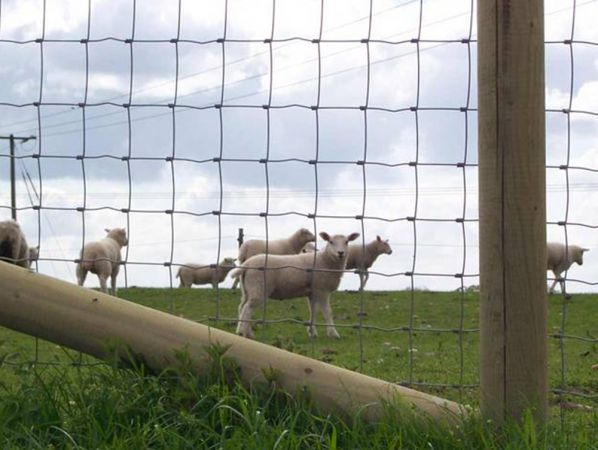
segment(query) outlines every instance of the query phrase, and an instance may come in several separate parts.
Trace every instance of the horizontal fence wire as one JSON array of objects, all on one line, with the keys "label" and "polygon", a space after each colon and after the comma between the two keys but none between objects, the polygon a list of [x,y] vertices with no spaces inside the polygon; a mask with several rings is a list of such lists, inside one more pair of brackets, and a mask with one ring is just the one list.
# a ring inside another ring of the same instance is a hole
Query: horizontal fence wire
[{"label": "horizontal fence wire", "polygon": [[[14,160],[23,172],[29,205],[20,205],[13,209],[19,213],[33,211],[37,218],[37,238],[32,240],[39,245],[51,224],[45,215],[51,212],[78,213],[82,230],[77,251],[89,241],[87,229],[96,226],[89,214],[108,211],[122,215],[128,231],[140,215],[147,221],[166,216],[169,224],[154,243],[167,245],[166,258],[161,261],[138,260],[130,255],[131,246],[125,247],[122,263],[125,287],[138,283],[129,272],[130,267],[165,267],[171,289],[176,270],[189,265],[175,257],[175,246],[192,241],[180,218],[215,218],[216,232],[201,239],[217,242],[212,263],[200,266],[213,269],[225,255],[222,241],[234,239],[224,228],[224,221],[233,220],[241,226],[246,218],[263,219],[263,234],[248,237],[278,237],[271,219],[288,217],[310,220],[314,234],[322,230],[322,221],[335,220],[345,228],[347,223],[360,232],[359,244],[364,246],[369,222],[409,226],[410,238],[401,243],[411,254],[405,270],[390,271],[370,270],[368,274],[391,281],[408,280],[409,313],[406,325],[389,327],[364,322],[368,307],[369,291],[358,289],[359,312],[355,323],[338,323],[336,328],[357,330],[358,370],[365,371],[367,331],[405,335],[408,341],[407,369],[395,379],[406,386],[463,391],[479,388],[479,384],[466,382],[465,337],[479,334],[479,328],[466,326],[467,295],[470,282],[476,284],[480,274],[471,269],[471,238],[466,226],[478,224],[477,210],[472,211],[477,186],[468,173],[477,168],[477,156],[472,154],[472,131],[477,125],[477,108],[475,98],[475,1],[470,0],[464,16],[468,24],[461,38],[425,39],[424,29],[431,24],[441,24],[460,14],[429,22],[424,21],[434,3],[423,0],[408,0],[387,9],[417,8],[417,19],[408,33],[394,33],[382,38],[372,38],[376,17],[388,10],[376,11],[374,0],[366,1],[369,13],[357,20],[367,23],[365,35],[342,39],[323,37],[328,28],[325,20],[326,2],[320,0],[316,35],[278,38],[278,12],[285,4],[272,0],[267,29],[262,38],[230,38],[230,2],[225,0],[222,6],[222,29],[210,40],[187,39],[181,31],[185,8],[178,0],[175,33],[171,38],[153,39],[137,37],[139,16],[143,3],[131,0],[131,24],[126,36],[92,36],[92,0],[87,1],[86,34],[78,39],[48,37],[48,5],[43,1],[40,37],[32,39],[16,39],[3,36],[6,20],[0,14],[0,46],[38,49],[39,55],[39,88],[36,98],[21,102],[0,100],[0,108],[35,111],[35,118],[4,121],[0,128],[4,134],[36,136],[34,147],[28,152],[22,145],[12,157],[2,146],[0,162]],[[570,88],[567,108],[546,108],[547,115],[566,119],[566,153],[559,164],[547,164],[547,170],[565,174],[566,205],[563,218],[546,224],[563,230],[565,244],[569,242],[569,228],[594,229],[598,224],[570,220],[570,191],[577,188],[569,179],[571,172],[598,173],[598,168],[571,164],[572,116],[598,116],[598,112],[574,108],[576,62],[574,49],[598,47],[598,43],[575,38],[575,20],[579,6],[591,3],[572,1],[571,5],[548,13],[571,13],[571,35],[563,41],[546,40],[546,48],[564,46],[570,53]],[[461,105],[435,105],[422,102],[422,59],[428,51],[455,46],[467,55],[459,61],[466,75]],[[74,102],[46,100],[46,54],[57,46],[82,47],[85,61],[83,97]],[[457,335],[459,368],[455,383],[422,382],[414,351],[418,334]],[[420,279],[455,279],[459,305],[455,328],[425,327],[416,324]],[[372,101],[373,69],[413,56],[415,63],[414,103],[395,108],[378,105]],[[90,102],[94,58],[102,44],[111,42],[124,45],[128,55],[127,93]],[[422,113],[454,114],[460,120],[461,152],[456,161],[429,161],[422,157]],[[314,143],[312,156],[274,157],[272,147],[275,115],[286,111],[304,111],[312,116]],[[135,88],[140,48],[171,48],[174,64],[171,79],[153,87],[173,86],[173,94],[155,101],[135,101],[147,88]],[[353,112],[361,117],[360,157],[351,159],[339,151],[337,160],[321,155],[324,144],[322,114]],[[412,155],[400,160],[390,155],[378,160],[372,148],[372,114],[383,114],[389,122],[403,117],[410,121],[414,136]],[[254,111],[264,115],[265,153],[232,157],[226,154],[225,143],[234,139],[224,113],[232,111]],[[414,180],[412,187],[390,193],[395,197],[404,196],[412,203],[409,214],[398,214],[390,208],[383,215],[367,213],[372,198],[385,196],[388,192],[376,190],[367,176],[371,168],[407,169]],[[460,198],[459,213],[444,217],[429,216],[421,212],[422,198],[444,194],[421,185],[422,170],[454,168],[461,182],[454,191]],[[177,138],[181,139],[179,124],[186,116],[202,110],[216,113],[216,152],[208,157],[180,154]],[[202,71],[217,73],[218,82],[189,93],[181,93],[181,83],[191,75],[181,75],[182,45],[199,50],[219,48],[219,62]],[[560,329],[547,335],[559,342],[560,364],[559,385],[551,388],[553,394],[596,401],[598,394],[585,392],[567,384],[567,345],[569,341],[597,344],[598,338],[567,333],[569,299],[562,294]],[[330,214],[321,208],[326,199],[342,196],[344,191],[325,187],[323,169],[349,166],[360,169],[361,187],[345,192],[347,197],[358,198],[355,214]],[[151,194],[136,191],[133,171],[137,163],[162,163],[169,169],[168,190],[156,194],[168,207],[134,207],[135,200]],[[316,73],[296,81],[274,84],[278,73],[275,51],[299,43],[311,45],[317,56],[293,64],[315,62]],[[330,105],[321,101],[325,81],[363,70],[366,84],[359,103]],[[133,136],[137,125],[158,118],[169,119],[170,143],[163,155],[136,149]],[[46,179],[52,176],[43,165],[52,161],[77,164],[81,183],[77,197],[65,197],[46,190]],[[122,163],[126,173],[126,192],[98,193],[90,191],[90,163]],[[278,191],[272,185],[272,169],[297,164],[313,172],[313,189]],[[243,170],[245,163],[262,168],[265,182],[263,189],[248,193],[231,192],[225,183],[224,170]],[[216,171],[217,187],[202,195],[178,181],[175,168],[182,163],[192,163],[196,168]],[[427,246],[444,245],[458,248],[457,271],[427,270],[420,254]],[[120,154],[90,152],[95,130],[110,130],[120,126],[125,128],[126,139]],[[422,238],[424,225],[453,223],[459,228],[459,242],[433,244]],[[313,103],[275,103],[275,93],[314,82],[316,94]],[[323,60],[356,49],[363,50],[365,57],[347,67],[324,71]],[[258,73],[229,79],[228,67],[261,56],[265,62]],[[264,199],[264,209],[246,212],[227,209],[224,200],[233,197]],[[222,312],[222,291],[216,288],[214,315],[195,322],[219,326],[238,321]],[[272,199],[289,197],[305,198],[314,202],[308,209],[271,210]],[[310,324],[300,319],[271,317],[264,301],[260,317],[248,321],[253,324],[286,324],[303,327]],[[41,245],[39,263],[79,263],[82,257],[66,257],[70,248],[66,243],[59,258]],[[181,198],[198,199],[203,197],[216,200],[217,208],[199,211],[180,206]],[[61,152],[46,144],[49,138],[77,138],[75,152]],[[80,359],[62,363],[39,360],[37,340],[34,360],[26,362],[37,366],[65,364],[80,367],[99,363]],[[263,48],[247,57],[231,57],[232,47],[249,44]],[[260,80],[263,86],[245,93],[231,94],[227,91],[243,82]],[[403,50],[395,55],[375,59],[372,49],[374,45]],[[597,282],[574,278],[565,274],[566,284],[597,286]],[[95,205],[92,199],[121,199],[123,206]],[[193,102],[191,96],[212,93],[218,98],[211,102]],[[0,194],[0,212],[13,210],[7,198]],[[323,49],[340,44],[349,46],[324,55]],[[175,296],[169,296],[169,312],[177,313]],[[248,100],[261,94],[266,101],[252,103]],[[594,190],[595,185],[579,185],[579,189]],[[35,166],[33,176],[24,163]],[[311,339],[311,353],[315,355],[315,341]],[[7,359],[2,364],[21,364]]]}]

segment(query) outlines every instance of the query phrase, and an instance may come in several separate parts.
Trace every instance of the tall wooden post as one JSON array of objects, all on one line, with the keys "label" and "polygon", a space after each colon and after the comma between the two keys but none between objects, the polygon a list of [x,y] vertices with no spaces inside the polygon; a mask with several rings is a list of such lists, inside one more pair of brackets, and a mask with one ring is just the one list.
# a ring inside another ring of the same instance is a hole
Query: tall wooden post
[{"label": "tall wooden post", "polygon": [[478,0],[479,182],[481,377],[481,414],[501,425],[509,417],[519,420],[526,409],[532,408],[538,421],[545,421],[547,410],[547,336],[546,257],[545,155],[543,0]]}]

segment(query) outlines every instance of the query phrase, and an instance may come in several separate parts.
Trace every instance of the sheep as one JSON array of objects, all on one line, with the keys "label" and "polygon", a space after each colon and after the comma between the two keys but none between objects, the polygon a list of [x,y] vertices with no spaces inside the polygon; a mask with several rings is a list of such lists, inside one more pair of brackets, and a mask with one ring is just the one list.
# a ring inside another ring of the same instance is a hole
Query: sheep
[{"label": "sheep", "polygon": [[32,260],[37,259],[38,253],[37,248],[29,248],[25,236],[18,223],[13,220],[0,221],[0,260],[6,261],[25,268],[30,268]]},{"label": "sheep", "polygon": [[113,229],[105,229],[107,236],[101,240],[87,243],[81,251],[80,259],[77,263],[77,268],[76,273],[79,286],[83,286],[88,271],[97,275],[99,279],[102,292],[107,292],[106,282],[108,277],[111,276],[111,294],[116,296],[116,278],[119,271],[121,260],[121,248],[129,244],[125,228],[115,228]]},{"label": "sheep", "polygon": [[309,242],[305,244],[301,250],[301,253],[313,253],[317,251],[317,249],[314,243],[313,242]]},{"label": "sheep", "polygon": [[[243,263],[249,258],[258,254],[265,254],[267,249],[267,254],[278,255],[288,255],[300,253],[303,247],[309,242],[314,242],[315,238],[314,234],[306,228],[301,228],[288,238],[268,241],[254,239],[244,242],[239,249],[238,259],[239,263]],[[232,288],[235,289],[240,281],[233,275],[234,281]]]},{"label": "sheep", "polygon": [[338,288],[345,267],[349,242],[359,238],[359,233],[353,233],[348,236],[340,235],[331,236],[324,231],[319,234],[328,244],[319,252],[294,255],[271,255],[259,254],[248,259],[235,271],[240,273],[242,296],[239,308],[239,317],[236,333],[245,337],[254,338],[250,321],[253,310],[268,298],[279,300],[307,296],[310,313],[310,320],[307,330],[310,337],[317,337],[317,331],[314,324],[317,308],[321,309],[326,323],[327,335],[332,338],[340,338],[333,321],[329,300],[330,294]]},{"label": "sheep", "polygon": [[217,266],[213,267],[206,265],[202,265],[189,263],[179,267],[176,277],[180,279],[180,283],[179,287],[185,287],[190,288],[194,284],[198,284],[198,285],[211,283],[213,288],[216,289],[217,285],[225,279],[230,270],[234,269],[236,259],[232,258],[224,258]]},{"label": "sheep", "polygon": [[583,253],[589,251],[589,249],[580,247],[576,245],[570,245],[567,247],[561,243],[549,242],[547,245],[547,270],[551,270],[555,277],[552,285],[549,289],[548,293],[553,294],[557,282],[560,282],[561,290],[563,294],[566,294],[565,289],[565,284],[564,279],[561,278],[561,273],[567,271],[571,266],[575,262],[581,266],[583,263]]},{"label": "sheep", "polygon": [[355,271],[359,274],[360,280],[360,289],[364,289],[369,277],[368,269],[369,269],[380,254],[392,254],[392,249],[387,240],[382,240],[380,236],[377,236],[375,240],[363,246],[362,244],[353,244],[349,246],[346,267],[346,269],[358,269]]}]

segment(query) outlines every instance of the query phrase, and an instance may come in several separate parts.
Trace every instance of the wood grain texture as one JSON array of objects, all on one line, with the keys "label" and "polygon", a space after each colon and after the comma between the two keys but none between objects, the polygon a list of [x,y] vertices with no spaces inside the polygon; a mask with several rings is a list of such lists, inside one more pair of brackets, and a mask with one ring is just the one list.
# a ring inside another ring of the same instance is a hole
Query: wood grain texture
[{"label": "wood grain texture", "polygon": [[206,347],[215,344],[230,346],[226,354],[240,365],[243,382],[265,381],[262,370],[272,368],[276,374],[276,382],[292,395],[307,386],[315,402],[324,412],[353,414],[360,409],[368,420],[375,421],[383,415],[383,402],[401,401],[436,419],[457,423],[457,418],[467,411],[459,404],[280,349],[114,297],[26,270],[0,261],[0,325],[83,352],[101,359],[113,358],[109,343],[123,343],[151,369],[158,371],[177,363],[175,352],[186,347],[191,358],[201,371],[207,360]]},{"label": "wood grain texture", "polygon": [[547,409],[547,337],[545,150],[543,0],[479,0],[478,6],[479,202],[480,262],[481,392],[482,414],[500,424],[509,416],[519,419],[526,408],[532,407],[538,420],[545,421]]}]

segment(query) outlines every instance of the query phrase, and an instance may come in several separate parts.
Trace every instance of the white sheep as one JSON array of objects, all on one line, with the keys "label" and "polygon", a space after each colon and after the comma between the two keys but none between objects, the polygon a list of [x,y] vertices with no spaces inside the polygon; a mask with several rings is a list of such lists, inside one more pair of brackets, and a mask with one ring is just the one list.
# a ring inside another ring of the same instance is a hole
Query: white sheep
[{"label": "white sheep", "polygon": [[377,236],[375,240],[365,245],[359,244],[353,244],[349,246],[346,269],[355,269],[360,278],[360,289],[364,289],[369,277],[368,270],[380,254],[392,254],[392,249],[387,240],[382,240],[380,236]]},{"label": "white sheep", "polygon": [[[239,249],[238,259],[239,263],[243,263],[248,259],[253,256],[266,253],[274,255],[285,255],[298,254],[308,242],[314,242],[315,238],[314,234],[306,228],[301,228],[288,238],[268,241],[264,240],[252,239],[244,242]],[[234,281],[232,288],[236,288],[239,282],[238,278],[233,275]]]},{"label": "white sheep", "polygon": [[234,269],[236,259],[232,258],[224,258],[219,264],[214,267],[207,265],[203,265],[188,263],[183,266],[179,267],[176,277],[180,279],[180,283],[179,287],[185,287],[190,288],[194,284],[198,284],[198,285],[210,283],[214,289],[225,279],[230,270]]},{"label": "white sheep", "polygon": [[320,236],[328,243],[323,250],[313,253],[303,253],[295,255],[270,255],[260,254],[248,259],[239,269],[242,288],[242,298],[239,307],[239,317],[236,334],[252,338],[253,334],[250,322],[253,310],[269,298],[279,300],[307,296],[310,315],[308,334],[312,337],[316,337],[315,317],[317,309],[321,309],[326,323],[328,337],[341,338],[334,325],[329,299],[330,294],[338,288],[345,267],[349,242],[359,238],[359,233],[353,233],[348,236],[340,235],[331,236],[321,231]]},{"label": "white sheep", "polygon": [[97,275],[99,279],[102,292],[107,292],[107,288],[106,283],[109,276],[111,277],[111,294],[116,296],[116,278],[119,271],[121,260],[121,248],[128,244],[127,234],[125,228],[116,228],[114,229],[105,229],[107,236],[101,240],[87,243],[82,250],[80,256],[76,272],[79,286],[83,286],[88,271]]},{"label": "white sheep", "polygon": [[561,243],[549,242],[547,245],[547,270],[551,270],[555,276],[555,280],[549,290],[549,294],[553,294],[557,282],[560,282],[561,290],[563,294],[566,294],[565,289],[565,284],[564,279],[561,278],[561,274],[569,269],[574,262],[580,265],[583,265],[583,253],[589,251],[589,249],[580,247],[576,245],[570,245],[567,247]]},{"label": "white sheep", "polygon": [[29,248],[26,239],[22,230],[17,222],[13,220],[0,221],[0,259],[25,268],[30,268],[32,260],[37,259],[38,253],[37,248]]}]

